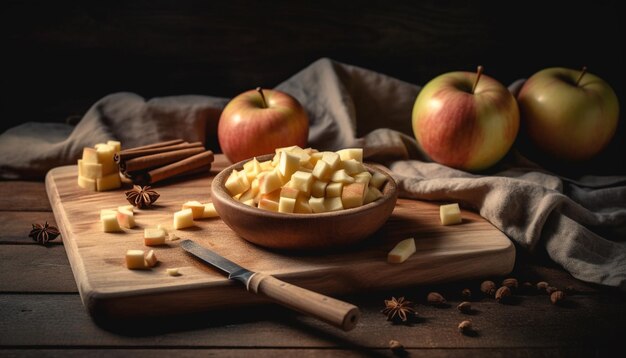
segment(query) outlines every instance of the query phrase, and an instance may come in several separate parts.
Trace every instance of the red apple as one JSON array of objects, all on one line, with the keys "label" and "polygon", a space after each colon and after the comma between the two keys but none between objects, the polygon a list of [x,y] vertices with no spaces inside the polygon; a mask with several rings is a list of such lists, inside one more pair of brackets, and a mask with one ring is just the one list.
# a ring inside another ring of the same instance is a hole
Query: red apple
[{"label": "red apple", "polygon": [[595,75],[586,72],[586,68],[580,71],[563,68],[550,68],[539,71],[529,78],[521,88],[517,98],[520,108],[523,132],[534,145],[554,158],[575,161],[589,159],[601,151],[610,141],[616,131],[619,113],[619,105],[617,97],[611,86]]},{"label": "red apple", "polygon": [[294,145],[305,147],[307,143],[309,124],[308,116],[300,103],[294,98],[286,93],[275,90],[264,90],[259,88],[242,93],[232,99],[223,110],[218,125],[218,139],[223,152],[232,163],[264,154],[274,153],[276,148]]},{"label": "red apple", "polygon": [[441,75],[428,82],[420,92],[415,102],[412,115],[413,132],[420,147],[433,161],[455,168],[472,171],[482,170],[491,166],[500,160],[508,151],[514,142],[519,128],[519,110],[515,99],[505,86],[490,77],[482,75],[482,69],[480,65],[477,73],[463,72],[452,72]]}]

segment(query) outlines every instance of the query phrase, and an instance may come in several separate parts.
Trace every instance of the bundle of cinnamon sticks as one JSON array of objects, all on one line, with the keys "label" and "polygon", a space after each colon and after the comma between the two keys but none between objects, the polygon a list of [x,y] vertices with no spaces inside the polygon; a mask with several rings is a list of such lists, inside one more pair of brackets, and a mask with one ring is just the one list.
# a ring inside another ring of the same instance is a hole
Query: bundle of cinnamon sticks
[{"label": "bundle of cinnamon sticks", "polygon": [[116,154],[114,159],[119,165],[121,173],[135,184],[142,185],[150,185],[155,183],[175,176],[195,173],[210,170],[214,157],[212,150],[206,150],[201,142],[196,142],[190,143],[180,139],[167,141],[123,150]]}]

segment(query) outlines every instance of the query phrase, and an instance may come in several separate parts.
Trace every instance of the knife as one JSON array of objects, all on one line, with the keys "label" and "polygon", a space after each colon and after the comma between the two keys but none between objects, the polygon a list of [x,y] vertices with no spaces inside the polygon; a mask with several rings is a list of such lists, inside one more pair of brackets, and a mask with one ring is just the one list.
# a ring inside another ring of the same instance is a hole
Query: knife
[{"label": "knife", "polygon": [[309,315],[346,331],[353,329],[356,325],[360,317],[360,311],[356,306],[282,281],[272,276],[246,269],[191,240],[184,240],[179,244],[184,250],[205,262],[227,274],[229,279],[242,282],[246,287],[248,291],[265,296],[287,307]]}]

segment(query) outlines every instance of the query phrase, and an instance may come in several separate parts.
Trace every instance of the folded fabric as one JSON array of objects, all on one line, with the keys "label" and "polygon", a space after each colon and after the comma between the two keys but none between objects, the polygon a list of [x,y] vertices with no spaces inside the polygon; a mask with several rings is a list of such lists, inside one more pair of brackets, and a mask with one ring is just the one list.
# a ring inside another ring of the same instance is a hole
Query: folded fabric
[{"label": "folded fabric", "polygon": [[[514,151],[486,174],[476,175],[427,161],[420,157],[411,129],[411,110],[420,87],[372,71],[322,58],[276,87],[294,96],[303,104],[310,118],[309,144],[315,148],[333,150],[356,146],[363,147],[366,157],[383,163],[390,168],[398,182],[401,196],[415,199],[459,202],[463,207],[478,212],[522,248],[532,251],[544,248],[552,259],[581,280],[626,288],[626,177],[585,177],[574,180],[559,177],[528,161]],[[220,113],[228,99],[204,96],[179,96],[146,100],[132,93],[117,93],[105,97],[93,105],[75,128],[58,124],[24,124],[0,135],[0,177],[5,178],[42,178],[47,170],[56,166],[75,163],[83,148],[108,139],[117,139],[129,147],[180,137],[190,141],[204,141],[209,148],[217,148],[216,129]],[[509,88],[514,92],[522,82],[516,82]]]}]

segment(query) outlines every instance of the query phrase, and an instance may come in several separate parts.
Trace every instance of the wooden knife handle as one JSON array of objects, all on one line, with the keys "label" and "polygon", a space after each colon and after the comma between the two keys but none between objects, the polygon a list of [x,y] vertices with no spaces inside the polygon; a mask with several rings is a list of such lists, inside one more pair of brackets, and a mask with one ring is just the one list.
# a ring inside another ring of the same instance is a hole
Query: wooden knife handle
[{"label": "wooden knife handle", "polygon": [[247,286],[248,290],[268,297],[287,307],[312,316],[333,325],[346,331],[353,329],[356,325],[360,317],[360,310],[356,306],[282,281],[270,275],[259,273],[255,273],[250,279]]}]

